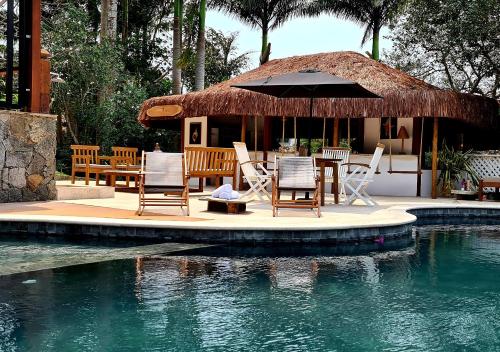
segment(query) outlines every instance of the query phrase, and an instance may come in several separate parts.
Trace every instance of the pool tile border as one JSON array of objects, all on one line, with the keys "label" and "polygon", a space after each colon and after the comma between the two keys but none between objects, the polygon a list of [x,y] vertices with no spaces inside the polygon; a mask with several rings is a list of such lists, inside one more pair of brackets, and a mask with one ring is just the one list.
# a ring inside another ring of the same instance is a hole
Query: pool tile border
[{"label": "pool tile border", "polygon": [[258,228],[251,229],[205,228],[162,226],[131,224],[106,223],[70,222],[51,220],[44,221],[32,219],[20,220],[0,220],[0,234],[30,234],[50,236],[85,236],[109,238],[140,239],[195,243],[237,243],[241,244],[278,243],[300,244],[329,243],[342,243],[372,241],[382,237],[386,239],[411,237],[413,225],[479,222],[492,222],[500,225],[500,208],[442,206],[438,207],[426,206],[421,206],[400,210],[415,216],[415,220],[403,222],[399,224],[381,225],[353,225],[348,228],[275,229],[271,228],[266,229]]},{"label": "pool tile border", "polygon": [[86,236],[110,238],[157,240],[177,242],[226,243],[244,243],[248,244],[267,243],[336,243],[369,241],[380,237],[389,238],[410,237],[411,233],[412,223],[392,226],[354,227],[349,229],[273,230],[251,229],[247,230],[233,229],[235,230],[178,228],[127,226],[99,225],[68,223],[57,223],[41,221],[34,221],[26,222],[18,221],[1,221],[0,234],[30,234],[50,236]]}]

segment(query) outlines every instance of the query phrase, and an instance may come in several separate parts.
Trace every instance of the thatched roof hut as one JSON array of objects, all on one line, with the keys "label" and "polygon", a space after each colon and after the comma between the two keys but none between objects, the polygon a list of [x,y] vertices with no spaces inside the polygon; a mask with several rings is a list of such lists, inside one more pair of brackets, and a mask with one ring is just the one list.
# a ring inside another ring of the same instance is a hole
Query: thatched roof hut
[{"label": "thatched roof hut", "polygon": [[[357,82],[369,90],[383,97],[385,99],[316,99],[314,106],[314,116],[319,117],[341,118],[352,117],[376,118],[386,116],[405,118],[422,117],[433,117],[457,119],[480,125],[497,125],[498,104],[495,100],[469,94],[463,94],[441,89],[413,77],[399,70],[354,52],[331,52],[273,60],[253,70],[249,71],[229,80],[210,87],[202,91],[178,95],[152,98],[144,102],[139,115],[139,122],[146,126],[151,125],[153,121],[198,116],[287,116],[304,117],[309,116],[308,103],[303,99],[279,99],[265,95],[231,87],[232,84],[305,69],[316,69]],[[173,104],[180,105],[183,111],[174,116],[151,118],[146,112],[152,107]]]}]

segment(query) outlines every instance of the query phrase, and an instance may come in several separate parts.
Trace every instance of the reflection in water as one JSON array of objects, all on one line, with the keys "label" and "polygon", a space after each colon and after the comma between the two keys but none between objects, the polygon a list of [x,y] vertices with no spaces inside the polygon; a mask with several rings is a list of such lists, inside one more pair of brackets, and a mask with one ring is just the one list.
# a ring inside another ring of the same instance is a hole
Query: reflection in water
[{"label": "reflection in water", "polygon": [[[0,351],[18,350],[49,351],[152,351],[288,350],[299,351],[352,350],[361,351],[386,350],[496,350],[499,345],[500,309],[497,303],[500,284],[497,275],[500,265],[500,234],[497,228],[483,228],[481,233],[459,228],[421,228],[412,246],[401,249],[332,255],[324,248],[314,248],[298,257],[289,255],[290,251],[296,253],[298,248],[277,250],[282,255],[270,255],[274,248],[225,248],[175,256],[156,256],[87,265],[0,278]],[[37,279],[36,285],[22,285],[25,279]]]}]

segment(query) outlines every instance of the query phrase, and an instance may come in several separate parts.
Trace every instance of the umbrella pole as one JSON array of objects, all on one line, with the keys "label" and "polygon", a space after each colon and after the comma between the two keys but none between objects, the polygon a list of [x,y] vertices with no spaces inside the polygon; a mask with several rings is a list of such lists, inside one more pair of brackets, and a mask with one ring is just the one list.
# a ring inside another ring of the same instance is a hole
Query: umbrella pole
[{"label": "umbrella pole", "polygon": [[308,124],[308,150],[307,155],[310,156],[312,155],[311,148],[311,142],[312,136],[311,138],[312,130],[311,123],[312,123],[313,105],[313,99],[311,96],[310,101],[310,120]]},{"label": "umbrella pole", "polygon": [[254,160],[258,160],[257,156],[257,152],[258,134],[258,120],[256,114],[254,117]]},{"label": "umbrella pole", "polygon": [[348,126],[348,130],[347,143],[349,148],[351,148],[351,129],[350,118],[349,116],[347,120]]},{"label": "umbrella pole", "polygon": [[297,118],[295,115],[294,120],[294,132],[295,148],[295,152],[299,151],[298,150],[298,146],[297,133]]},{"label": "umbrella pole", "polygon": [[325,147],[325,139],[326,123],[326,117],[324,117],[323,122],[323,128],[322,145],[322,149],[326,148]]},{"label": "umbrella pole", "polygon": [[286,117],[284,116],[283,115],[282,124],[282,143],[286,142],[285,141],[285,121]]}]

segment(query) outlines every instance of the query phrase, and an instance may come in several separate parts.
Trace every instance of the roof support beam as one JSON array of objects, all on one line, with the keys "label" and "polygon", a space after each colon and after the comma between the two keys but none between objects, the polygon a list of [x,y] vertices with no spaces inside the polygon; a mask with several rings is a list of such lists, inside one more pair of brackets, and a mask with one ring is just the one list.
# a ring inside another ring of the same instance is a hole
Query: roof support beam
[{"label": "roof support beam", "polygon": [[437,179],[438,157],[438,118],[434,117],[433,125],[433,129],[432,152],[432,189],[431,196],[432,194],[432,199],[436,199],[437,197]]},{"label": "roof support beam", "polygon": [[338,147],[339,145],[339,118],[334,118],[333,138],[332,145],[334,147]]},{"label": "roof support beam", "polygon": [[32,0],[31,35],[30,58],[31,73],[30,96],[30,105],[29,110],[32,112],[41,112],[40,96],[41,80],[41,7],[41,0]]}]

